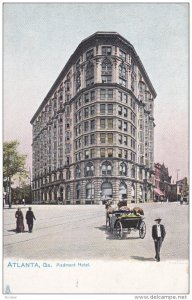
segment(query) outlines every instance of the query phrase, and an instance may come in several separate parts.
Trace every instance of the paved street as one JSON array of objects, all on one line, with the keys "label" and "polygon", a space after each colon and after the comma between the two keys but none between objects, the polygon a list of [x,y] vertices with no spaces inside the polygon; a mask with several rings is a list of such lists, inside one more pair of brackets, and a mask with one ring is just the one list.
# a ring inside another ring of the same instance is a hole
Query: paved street
[{"label": "paved street", "polygon": [[[4,288],[9,290],[13,293],[109,293],[188,293],[188,287],[188,212],[189,206],[185,205],[181,206],[177,203],[154,203],[138,205],[144,208],[147,231],[146,236],[143,240],[139,238],[138,231],[134,232],[120,240],[114,237],[105,227],[105,206],[33,206],[33,210],[37,219],[35,223],[33,233],[27,233],[27,224],[24,233],[15,234],[15,216],[16,207],[4,210]],[[154,218],[162,217],[167,233],[161,252],[161,263],[154,262],[154,247],[151,235],[151,229]],[[21,207],[24,215],[29,207]],[[25,268],[25,264],[33,264]],[[19,266],[24,263],[24,267]]]},{"label": "paved street", "polygon": [[[161,252],[162,260],[173,260],[188,259],[188,205],[180,205],[177,203],[154,203],[150,204],[140,204],[139,206],[143,208],[145,213],[145,221],[147,228],[146,236],[143,240],[139,238],[138,231],[134,232],[120,240],[115,237],[105,228],[105,209],[103,205],[97,206],[32,206],[35,215],[37,220],[35,221],[33,233],[27,233],[27,224],[25,224],[25,233],[15,234],[15,215],[16,207],[9,209],[4,209],[4,256],[9,257],[33,259],[98,259],[131,259],[137,261],[149,261],[153,259],[154,255],[154,247],[151,235],[151,229],[154,219],[159,216],[164,220],[162,222],[165,226],[167,234]],[[24,216],[29,206],[21,206]],[[134,205],[129,206],[134,208]]]}]

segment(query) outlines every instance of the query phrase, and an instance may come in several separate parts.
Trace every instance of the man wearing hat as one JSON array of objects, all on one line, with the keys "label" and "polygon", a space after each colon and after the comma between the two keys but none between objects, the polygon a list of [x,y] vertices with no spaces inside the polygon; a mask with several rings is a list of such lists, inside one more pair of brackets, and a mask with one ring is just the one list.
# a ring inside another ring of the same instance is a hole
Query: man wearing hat
[{"label": "man wearing hat", "polygon": [[164,239],[166,234],[164,225],[160,224],[161,220],[161,218],[157,218],[156,220],[155,218],[156,225],[153,225],[152,230],[152,237],[154,241],[156,254],[155,257],[155,258],[158,263],[160,260],[160,251],[162,244],[162,243]]}]

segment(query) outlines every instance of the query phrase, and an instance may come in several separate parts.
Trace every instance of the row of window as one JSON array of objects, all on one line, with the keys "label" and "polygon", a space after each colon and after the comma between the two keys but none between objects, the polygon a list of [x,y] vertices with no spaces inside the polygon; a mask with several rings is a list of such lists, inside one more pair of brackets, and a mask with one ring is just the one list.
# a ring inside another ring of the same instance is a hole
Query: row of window
[{"label": "row of window", "polygon": [[[76,123],[82,120],[82,116],[83,114],[84,118],[87,118],[95,115],[96,109],[95,105],[90,105],[92,106],[85,107],[82,112],[82,110],[75,114],[75,121]],[[100,114],[113,114],[113,104],[100,104],[99,106],[100,110]],[[123,107],[119,105],[118,108],[118,115],[124,117],[128,118],[128,108],[127,108],[123,106]],[[136,116],[131,110],[130,114],[130,118],[133,123],[135,123],[136,117]],[[66,125],[67,127],[67,124]]]},{"label": "row of window", "polygon": [[[113,174],[113,170],[111,162],[105,161],[107,162],[102,163],[101,168],[101,175],[108,175],[112,176]],[[84,176],[87,177],[91,176],[95,176],[95,168],[93,163],[92,162],[88,162],[84,169]],[[128,174],[128,167],[126,163],[122,162],[119,166],[119,175],[123,176],[127,176]],[[81,176],[81,170],[79,165],[76,166],[75,172],[76,178],[80,178]],[[133,164],[130,170],[131,170],[131,177],[135,177],[136,172],[135,167]],[[70,179],[69,177],[68,179]]]},{"label": "row of window", "polygon": [[[129,158],[128,155],[128,150],[122,149],[117,149],[117,155],[113,148],[106,148],[102,147],[98,150],[100,151],[100,156],[101,158],[110,157],[115,157],[127,159],[131,159],[130,160],[135,162],[136,160],[136,155],[134,152],[130,151],[129,152]],[[96,149],[94,148],[90,148],[79,152],[75,154],[76,161],[80,161],[83,159],[87,159],[96,158]]]},{"label": "row of window", "polygon": [[[102,46],[101,49],[101,54],[105,56],[111,56],[112,54],[112,47],[110,46]],[[88,60],[93,58],[94,56],[94,49],[90,49],[90,50],[86,52],[86,59]],[[126,61],[126,53],[120,49],[119,50],[119,57],[124,61]]]},{"label": "row of window", "polygon": [[[96,135],[97,134],[93,133],[89,135],[85,135],[83,138],[81,137],[75,141],[75,149],[81,148],[83,146],[87,146],[95,144],[96,140]],[[114,134],[110,132],[111,133],[105,133],[105,132],[99,134],[99,143],[101,144],[105,144],[112,145],[114,142]],[[127,146],[128,146],[128,142],[129,139],[127,135],[118,134],[118,142],[121,146],[123,144]],[[130,144],[129,146],[133,148],[134,150],[136,147],[136,142],[134,139],[130,138]],[[82,142],[83,140],[83,144]]]},{"label": "row of window", "polygon": [[[80,98],[76,100],[75,105],[76,110],[80,108],[83,104],[86,104],[90,102],[95,100],[95,94],[97,90],[95,91],[96,90],[90,92],[85,94],[84,95],[82,99],[80,96]],[[101,100],[112,100],[114,97],[113,89],[100,89],[100,93],[99,96]],[[125,93],[118,91],[117,97],[118,101],[123,103],[128,104],[128,95]],[[130,105],[135,111],[135,100],[131,98],[130,99]],[[83,102],[82,100],[83,99]]]}]

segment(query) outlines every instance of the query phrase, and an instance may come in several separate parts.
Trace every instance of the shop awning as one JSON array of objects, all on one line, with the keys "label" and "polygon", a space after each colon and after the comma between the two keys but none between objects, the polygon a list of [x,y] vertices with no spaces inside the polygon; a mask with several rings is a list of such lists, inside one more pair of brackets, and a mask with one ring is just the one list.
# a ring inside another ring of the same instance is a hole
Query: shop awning
[{"label": "shop awning", "polygon": [[154,191],[155,194],[159,196],[164,196],[164,193],[159,189],[155,188]]}]

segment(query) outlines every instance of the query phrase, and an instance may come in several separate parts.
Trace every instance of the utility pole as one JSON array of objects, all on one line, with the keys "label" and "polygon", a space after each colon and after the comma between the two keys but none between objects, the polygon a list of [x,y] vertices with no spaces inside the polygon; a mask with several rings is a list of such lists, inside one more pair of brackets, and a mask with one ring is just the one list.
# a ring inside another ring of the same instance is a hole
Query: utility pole
[{"label": "utility pole", "polygon": [[178,180],[178,174],[180,170],[181,169],[176,169],[177,175],[177,182]]},{"label": "utility pole", "polygon": [[177,202],[178,200],[178,193],[177,184],[178,178],[178,174],[180,170],[181,169],[176,169],[177,175],[176,185],[177,197]]}]

